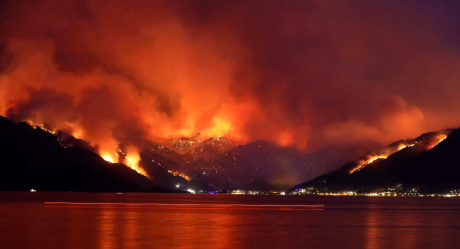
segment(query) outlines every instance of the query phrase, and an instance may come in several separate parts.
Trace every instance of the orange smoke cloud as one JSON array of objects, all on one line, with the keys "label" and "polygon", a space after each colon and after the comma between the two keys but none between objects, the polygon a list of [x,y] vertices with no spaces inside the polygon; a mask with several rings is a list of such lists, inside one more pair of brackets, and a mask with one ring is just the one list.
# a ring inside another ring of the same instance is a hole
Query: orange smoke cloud
[{"label": "orange smoke cloud", "polygon": [[0,65],[0,114],[18,121],[28,120],[62,130],[88,141],[103,155],[110,155],[115,162],[120,140],[135,147],[143,140],[196,135],[223,136],[241,141],[270,140],[280,144],[313,150],[331,144],[353,144],[372,141],[382,143],[452,126],[458,126],[460,119],[456,113],[460,105],[458,99],[459,37],[446,35],[455,28],[450,18],[458,18],[445,7],[443,15],[428,12],[420,3],[410,7],[406,4],[381,1],[363,4],[354,4],[337,1],[291,1],[287,2],[245,1],[139,1],[117,0],[71,1],[43,0],[21,4],[16,1],[9,1],[0,6],[0,50],[2,58]]}]

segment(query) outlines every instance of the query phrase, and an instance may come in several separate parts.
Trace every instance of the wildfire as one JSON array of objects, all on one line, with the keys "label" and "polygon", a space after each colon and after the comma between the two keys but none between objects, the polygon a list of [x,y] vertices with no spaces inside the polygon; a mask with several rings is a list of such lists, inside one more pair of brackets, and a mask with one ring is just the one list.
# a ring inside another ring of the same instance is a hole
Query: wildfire
[{"label": "wildfire", "polygon": [[397,146],[392,148],[387,148],[376,154],[366,156],[366,159],[361,159],[356,167],[355,167],[349,171],[349,175],[360,169],[370,164],[376,160],[379,159],[385,159],[391,155],[403,149],[408,147],[412,147],[418,144],[421,149],[424,150],[429,150],[433,148],[443,141],[447,138],[447,135],[443,134],[438,135],[433,137],[429,137],[428,140],[429,145],[426,145],[427,142],[420,141],[416,141],[412,143],[406,144],[408,143],[401,143]]},{"label": "wildfire", "polygon": [[231,130],[231,126],[230,123],[229,123],[223,119],[219,118],[215,118],[213,119],[214,123],[214,126],[206,131],[202,132],[207,136],[212,137],[220,137],[225,135]]},{"label": "wildfire", "polygon": [[410,147],[408,145],[402,144],[400,145],[398,145],[397,151],[399,151],[407,147]]},{"label": "wildfire", "polygon": [[[139,166],[140,157],[137,149],[133,147],[129,147],[128,150],[129,153],[126,154],[120,151],[119,152],[126,156],[125,160],[126,165],[140,174],[145,176],[150,179],[150,177],[144,169]],[[110,153],[107,148],[101,152],[100,151],[100,156],[106,161],[110,163],[115,163],[119,161],[118,154],[116,153]],[[25,121],[35,129],[40,129],[54,135],[58,134],[58,130],[55,130],[43,124],[37,124],[30,120]],[[83,134],[83,130],[72,127],[73,131],[71,132],[72,136],[78,139],[81,139]],[[183,175],[179,175],[184,178],[189,180],[189,177],[182,174]]]},{"label": "wildfire", "polygon": [[115,163],[114,157],[112,155],[108,154],[102,154],[101,157],[106,161],[111,163]]},{"label": "wildfire", "polygon": [[133,155],[127,155],[126,159],[126,163],[129,167],[137,172],[142,175],[147,176],[147,174],[143,169],[139,167],[139,163],[140,159],[139,155],[135,154],[131,154]]},{"label": "wildfire", "polygon": [[27,121],[26,122],[35,129],[40,129],[49,133],[53,135],[55,135],[59,132],[58,131],[51,128],[43,124],[35,124],[33,121],[29,120]]},{"label": "wildfire", "polygon": [[150,177],[147,173],[143,168],[139,166],[140,158],[139,152],[138,152],[136,148],[132,147],[128,147],[128,150],[126,154],[126,165],[140,174],[150,179]]},{"label": "wildfire", "polygon": [[[124,153],[123,151],[118,150],[118,151],[121,155],[125,155],[125,161],[124,161],[126,165],[127,166],[134,170],[138,173],[150,179],[150,177],[144,169],[139,166],[139,164],[140,158],[139,153],[135,148],[131,147],[130,146],[128,153]],[[112,155],[111,153],[103,152],[99,154],[101,155],[101,157],[106,161],[112,163],[118,162],[120,160],[115,160],[116,157],[117,159],[119,154],[116,153]]]},{"label": "wildfire", "polygon": [[168,174],[169,173],[175,176],[179,176],[187,180],[188,181],[192,180],[191,179],[190,177],[182,173],[176,171],[168,170]]},{"label": "wildfire", "polygon": [[349,171],[349,174],[351,174],[358,170],[359,170],[379,159],[385,159],[389,156],[383,155],[377,155],[379,156],[374,156],[369,159],[365,160],[361,160],[358,166],[357,166]]},{"label": "wildfire", "polygon": [[360,169],[370,164],[379,159],[385,159],[389,157],[391,155],[405,148],[414,146],[416,144],[400,144],[395,148],[388,148],[382,152],[381,151],[378,155],[374,155],[367,157],[369,158],[360,160],[358,165],[349,171],[349,175]]},{"label": "wildfire", "polygon": [[101,148],[103,149],[99,148],[99,155],[106,161],[112,163],[118,163],[119,161],[119,155],[117,152],[113,152],[113,149],[112,149],[108,147],[105,147]]},{"label": "wildfire", "polygon": [[371,159],[366,163],[369,164],[370,164],[375,161],[379,159],[385,159],[388,157],[384,156],[378,156],[376,157],[375,157]]},{"label": "wildfire", "polygon": [[443,141],[447,138],[447,135],[440,135],[436,137],[431,145],[428,146],[428,149],[432,149],[433,148]]},{"label": "wildfire", "polygon": [[77,139],[81,139],[82,135],[82,131],[78,130],[72,132],[72,136],[76,138]]}]

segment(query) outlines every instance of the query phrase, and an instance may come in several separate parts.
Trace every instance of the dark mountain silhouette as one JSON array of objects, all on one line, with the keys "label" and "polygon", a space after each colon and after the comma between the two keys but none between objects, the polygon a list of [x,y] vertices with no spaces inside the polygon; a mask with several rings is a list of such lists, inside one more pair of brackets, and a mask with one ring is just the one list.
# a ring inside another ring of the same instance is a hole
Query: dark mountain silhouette
[{"label": "dark mountain silhouette", "polygon": [[[245,187],[245,189],[264,190],[283,190],[294,182],[304,179],[313,178],[330,170],[332,165],[337,165],[338,161],[348,160],[350,155],[355,155],[348,150],[344,151],[344,148],[333,147],[327,148],[313,153],[305,154],[298,150],[290,148],[283,147],[273,143],[264,141],[255,141],[245,145],[240,145],[228,150],[226,146],[224,146],[215,138],[204,141],[202,146],[194,147],[197,149],[204,147],[208,147],[212,155],[206,158],[202,157],[189,156],[193,149],[184,155],[180,155],[177,159],[158,161],[162,165],[167,165],[190,176],[191,178],[199,180],[221,190],[234,189]],[[223,143],[228,143],[225,139]]]},{"label": "dark mountain silhouette", "polygon": [[169,172],[171,167],[167,167],[167,166],[175,163],[169,161],[165,163],[168,159],[163,158],[159,156],[148,156],[141,152],[141,159],[140,164],[143,169],[151,176],[151,180],[157,184],[164,187],[171,189],[189,190],[188,189],[194,190],[197,192],[201,191],[207,193],[215,190],[215,189],[202,182],[195,179],[186,179],[180,176],[176,176]]},{"label": "dark mountain silhouette", "polygon": [[256,141],[243,145],[239,145],[234,141],[223,137],[206,139],[202,136],[197,135],[196,137],[165,141],[161,144],[145,141],[142,151],[157,164],[166,169],[183,173],[194,179],[204,182],[217,189],[224,190],[240,188],[260,190],[285,190],[288,186],[303,179],[311,179],[330,170],[339,163],[353,158],[363,153],[365,149],[376,146],[368,144],[361,146],[336,147],[331,146],[312,153],[304,153],[296,149],[283,147],[276,144],[264,141]]},{"label": "dark mountain silhouette", "polygon": [[111,164],[105,161],[98,155],[92,151],[82,147],[74,146],[65,148],[61,144],[60,136],[51,134],[41,129],[36,129],[25,123],[15,123],[3,117],[0,117],[0,156],[1,160],[0,167],[0,190],[28,190],[32,188],[40,190],[57,191],[110,191],[123,192],[134,191],[138,192],[153,191],[168,192],[169,190],[154,184],[148,179],[122,164]]},{"label": "dark mountain silhouette", "polygon": [[[33,127],[26,123],[15,123],[2,117],[0,146],[4,160],[2,167],[4,171],[1,189],[28,189],[32,188],[67,191],[70,187],[73,191],[145,191],[156,186],[177,190],[191,190],[207,192],[215,189],[226,190],[241,187],[257,190],[282,190],[301,179],[311,179],[330,170],[332,165],[337,165],[338,161],[349,160],[350,155],[359,150],[330,147],[313,153],[305,154],[298,150],[284,147],[265,141],[257,141],[244,145],[237,146],[236,142],[226,138],[206,138],[199,136],[188,139],[168,140],[169,146],[174,145],[179,152],[173,150],[164,145],[145,141],[142,149],[140,165],[152,177],[151,181],[122,164],[112,164],[105,161],[97,154],[97,148],[92,147],[88,142],[78,139],[61,131],[53,131],[45,126]],[[182,150],[176,146],[183,143],[187,148]]]},{"label": "dark mountain silhouette", "polygon": [[409,189],[415,188],[424,191],[438,191],[451,190],[460,188],[460,183],[458,180],[460,176],[460,129],[448,129],[443,131],[426,133],[415,139],[399,141],[388,146],[384,149],[400,145],[402,143],[411,145],[404,148],[391,154],[386,158],[377,159],[355,171],[350,172],[360,163],[362,159],[368,157],[368,155],[354,161],[349,162],[345,164],[337,170],[327,173],[316,178],[298,185],[294,188],[308,188],[320,190],[337,191],[343,191],[348,190],[368,192],[398,186],[402,188]]}]

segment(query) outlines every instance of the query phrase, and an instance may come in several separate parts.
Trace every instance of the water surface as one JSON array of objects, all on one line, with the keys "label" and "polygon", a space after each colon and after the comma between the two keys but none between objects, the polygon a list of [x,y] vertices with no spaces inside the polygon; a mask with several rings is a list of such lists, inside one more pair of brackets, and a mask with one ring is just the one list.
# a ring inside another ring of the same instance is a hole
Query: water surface
[{"label": "water surface", "polygon": [[[0,248],[79,248],[263,248],[460,248],[460,199],[355,197],[291,196],[245,196],[223,195],[161,194],[69,193],[38,192],[34,193],[22,192],[0,192]],[[324,205],[324,210],[317,208],[312,209],[271,207],[259,206],[268,204],[273,205]],[[47,202],[65,202],[60,204]]]}]

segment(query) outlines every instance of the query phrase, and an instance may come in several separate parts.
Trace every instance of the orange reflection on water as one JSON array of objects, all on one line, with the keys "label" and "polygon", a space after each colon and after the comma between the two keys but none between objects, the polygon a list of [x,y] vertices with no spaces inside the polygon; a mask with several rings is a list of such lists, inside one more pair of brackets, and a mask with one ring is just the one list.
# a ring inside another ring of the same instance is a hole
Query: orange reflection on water
[{"label": "orange reflection on water", "polygon": [[209,224],[212,224],[213,227],[217,227],[219,229],[213,229],[210,235],[211,235],[209,242],[209,246],[217,249],[222,248],[230,248],[234,245],[234,241],[232,237],[235,231],[234,232],[236,221],[235,216],[227,213],[220,214],[215,214],[209,215]]},{"label": "orange reflection on water", "polygon": [[84,219],[80,219],[81,213],[82,214],[80,210],[76,209],[74,209],[70,211],[70,226],[71,228],[69,242],[70,248],[75,249],[83,248],[84,246],[81,238],[85,237],[84,236],[84,232],[86,232],[82,229],[78,228],[83,227]]},{"label": "orange reflection on water", "polygon": [[224,208],[220,207],[166,207],[162,206],[158,207],[141,207],[119,206],[80,206],[76,205],[70,206],[56,206],[48,205],[47,208],[73,208],[96,209],[150,209],[173,210],[224,210],[222,209],[231,210],[262,210],[291,211],[324,211],[324,208],[281,208],[283,207],[277,208],[268,208],[262,207],[258,208],[254,207],[243,208],[231,207]]},{"label": "orange reflection on water", "polygon": [[[377,210],[375,211],[367,212],[366,217],[366,229],[365,236],[366,240],[365,245],[367,249],[405,248],[421,248],[416,245],[420,239],[419,234],[421,225],[419,211],[405,212],[403,216],[401,216],[402,210]],[[378,204],[368,206],[371,209],[379,208]]]},{"label": "orange reflection on water", "polygon": [[174,231],[170,234],[166,236],[170,236],[174,242],[171,244],[172,248],[211,248],[216,249],[237,248],[233,239],[233,237],[238,231],[236,230],[238,221],[236,216],[226,212],[218,213],[209,213],[205,215],[201,212],[196,213],[187,212],[179,213],[174,213],[174,217],[171,221]]},{"label": "orange reflection on water", "polygon": [[[366,217],[366,231],[365,233],[366,241],[365,243],[366,249],[374,249],[385,248],[380,244],[383,243],[379,240],[379,236],[380,238],[382,232],[380,227],[382,226],[381,222],[382,216],[381,218],[381,214],[378,210],[377,212],[369,212]],[[375,206],[371,205],[370,208],[375,208],[378,206]]]},{"label": "orange reflection on water", "polygon": [[116,248],[115,226],[116,223],[115,218],[115,210],[106,209],[102,211],[101,212],[100,225],[100,229],[98,239],[99,248],[106,249]]},{"label": "orange reflection on water", "polygon": [[262,205],[240,204],[189,204],[183,203],[179,204],[155,203],[83,203],[61,202],[50,203],[45,203],[45,207],[50,208],[78,208],[121,209],[153,209],[180,210],[184,209],[201,210],[266,210],[289,211],[324,211],[324,205]]},{"label": "orange reflection on water", "polygon": [[123,248],[138,248],[139,246],[138,240],[140,237],[140,229],[142,229],[140,226],[141,219],[146,218],[144,214],[144,218],[141,212],[133,211],[129,211],[127,212],[123,212],[123,225],[122,223],[123,229]]},{"label": "orange reflection on water", "polygon": [[394,248],[421,248],[421,246],[416,245],[420,242],[421,236],[421,230],[420,228],[424,225],[421,220],[420,212],[407,212],[404,217],[404,219],[400,219],[395,222],[398,227],[400,227],[399,232],[400,230],[400,239],[395,240],[396,244],[395,244]]}]

